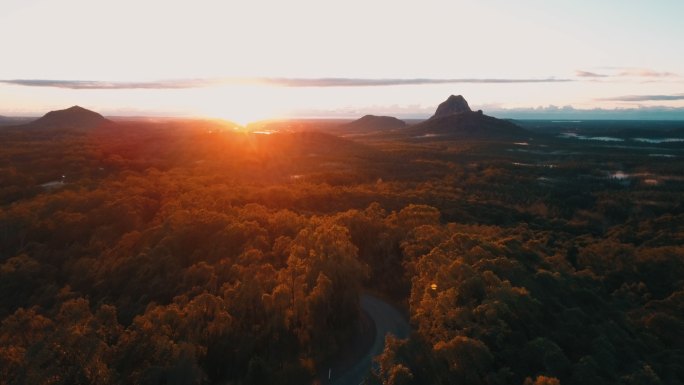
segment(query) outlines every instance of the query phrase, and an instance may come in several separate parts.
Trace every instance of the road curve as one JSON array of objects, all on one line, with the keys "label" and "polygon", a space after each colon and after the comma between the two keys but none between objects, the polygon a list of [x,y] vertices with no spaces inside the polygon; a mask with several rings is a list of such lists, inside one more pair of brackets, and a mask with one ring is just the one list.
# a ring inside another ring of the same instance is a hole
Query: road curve
[{"label": "road curve", "polygon": [[375,324],[376,332],[373,344],[367,353],[349,369],[336,378],[332,378],[332,385],[358,385],[363,381],[371,367],[373,358],[381,353],[384,348],[385,337],[387,333],[391,333],[400,338],[406,338],[410,330],[407,320],[398,310],[388,303],[375,296],[368,294],[362,294],[360,300],[361,308],[368,314]]}]

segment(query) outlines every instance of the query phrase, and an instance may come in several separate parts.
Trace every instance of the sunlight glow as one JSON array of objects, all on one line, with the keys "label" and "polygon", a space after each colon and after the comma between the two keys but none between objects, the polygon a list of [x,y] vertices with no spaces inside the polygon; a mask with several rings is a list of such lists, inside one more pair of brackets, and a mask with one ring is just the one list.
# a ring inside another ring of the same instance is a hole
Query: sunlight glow
[{"label": "sunlight glow", "polygon": [[[86,105],[107,115],[213,116],[241,122],[284,116],[356,116],[369,113],[425,118],[434,104],[451,94],[465,94],[472,105],[479,108],[534,108],[548,105],[581,108],[684,108],[684,54],[675,48],[684,32],[684,25],[676,17],[684,12],[684,1],[665,1],[654,3],[630,2],[618,6],[581,0],[554,4],[525,0],[515,3],[499,0],[484,2],[428,0],[424,3],[356,0],[334,3],[307,0],[246,2],[205,1],[198,5],[176,0],[118,1],[65,0],[60,2],[7,0],[0,4],[0,36],[5,36],[0,74],[0,114],[37,114],[75,104]],[[308,79],[349,79],[508,79],[549,78],[570,79],[568,83],[477,83],[325,87],[314,81],[303,87]],[[2,83],[14,80],[32,81],[121,82],[135,84],[176,79],[186,88],[72,89]],[[386,17],[388,8],[393,11],[386,24],[379,16]]]}]

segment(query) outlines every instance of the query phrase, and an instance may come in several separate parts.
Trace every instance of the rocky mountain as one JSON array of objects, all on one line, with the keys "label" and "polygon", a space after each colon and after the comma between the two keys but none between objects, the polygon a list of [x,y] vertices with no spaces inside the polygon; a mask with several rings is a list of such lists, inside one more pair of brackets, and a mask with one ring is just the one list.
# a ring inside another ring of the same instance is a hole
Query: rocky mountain
[{"label": "rocky mountain", "polygon": [[461,95],[456,96],[451,95],[448,99],[440,104],[432,117],[425,121],[407,128],[406,132],[413,137],[426,137],[451,139],[458,138],[484,140],[498,140],[527,138],[531,136],[530,132],[509,121],[496,118],[486,115],[481,110],[472,112],[467,102]]},{"label": "rocky mountain", "polygon": [[65,128],[86,129],[95,128],[111,122],[98,113],[78,106],[74,106],[67,109],[53,111],[49,112],[42,117],[28,124],[33,127],[52,128]]},{"label": "rocky mountain", "polygon": [[344,132],[355,133],[377,131],[384,131],[405,128],[407,124],[403,121],[394,117],[386,116],[366,115],[350,123],[345,124],[340,127]]},{"label": "rocky mountain", "polygon": [[444,102],[440,103],[436,110],[434,115],[429,119],[434,119],[456,114],[467,112],[472,112],[465,98],[461,95],[451,95]]}]

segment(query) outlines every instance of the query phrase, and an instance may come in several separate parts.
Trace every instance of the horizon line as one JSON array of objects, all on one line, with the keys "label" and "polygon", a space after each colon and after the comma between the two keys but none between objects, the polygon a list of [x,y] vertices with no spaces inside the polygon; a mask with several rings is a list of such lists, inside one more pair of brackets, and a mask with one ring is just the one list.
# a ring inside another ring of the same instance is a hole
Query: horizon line
[{"label": "horizon line", "polygon": [[[636,108],[594,109],[533,108],[491,109],[484,111],[485,114],[502,119],[526,120],[643,120],[684,121],[684,107],[661,107]],[[313,111],[307,113],[266,117],[252,122],[266,121],[310,119],[315,120],[354,120],[366,115],[389,116],[409,120],[428,120],[432,113],[404,113],[394,114],[387,112],[360,111],[356,113],[340,111],[321,111],[317,113]],[[142,111],[132,113],[101,113],[104,118],[125,119],[162,119],[221,120],[236,123],[228,117],[221,117],[204,114],[160,112],[149,111],[149,115]],[[43,116],[48,112],[26,115],[0,115],[1,118],[12,119],[36,119]],[[667,115],[662,117],[657,115]]]}]

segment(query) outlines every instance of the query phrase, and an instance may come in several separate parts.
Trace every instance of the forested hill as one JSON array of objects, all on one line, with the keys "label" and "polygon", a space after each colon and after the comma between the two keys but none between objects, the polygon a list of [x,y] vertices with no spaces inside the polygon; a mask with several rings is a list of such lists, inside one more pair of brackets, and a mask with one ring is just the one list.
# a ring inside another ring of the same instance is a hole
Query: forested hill
[{"label": "forested hill", "polygon": [[73,106],[63,110],[50,111],[40,118],[33,121],[28,124],[29,127],[48,128],[92,129],[112,122],[98,113],[91,111],[79,106]]}]

